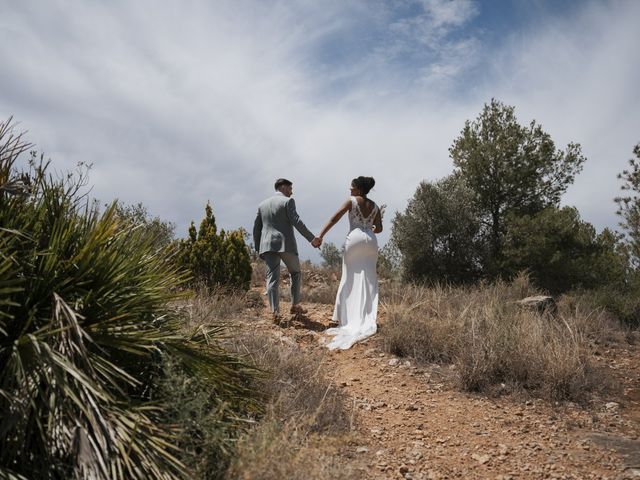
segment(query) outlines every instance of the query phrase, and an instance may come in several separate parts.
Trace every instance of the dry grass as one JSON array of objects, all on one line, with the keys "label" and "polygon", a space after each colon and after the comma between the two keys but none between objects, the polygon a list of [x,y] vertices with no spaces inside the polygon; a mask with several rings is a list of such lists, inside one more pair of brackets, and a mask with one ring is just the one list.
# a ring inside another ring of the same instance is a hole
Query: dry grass
[{"label": "dry grass", "polygon": [[265,371],[266,375],[257,381],[257,389],[263,393],[272,416],[284,422],[292,421],[300,428],[303,424],[308,432],[338,434],[351,430],[351,413],[346,403],[344,394],[333,386],[324,374],[322,356],[301,351],[298,347],[272,338],[247,333],[234,339],[234,350],[248,358],[250,363]]},{"label": "dry grass", "polygon": [[336,389],[326,377],[324,371],[323,355],[306,353],[295,345],[256,330],[241,322],[235,321],[254,300],[255,293],[221,292],[200,292],[185,307],[189,313],[189,330],[204,324],[221,324],[230,326],[225,344],[227,350],[240,357],[247,363],[258,367],[264,374],[252,379],[254,390],[258,392],[264,406],[264,414],[259,418],[251,419],[253,425],[238,441],[232,456],[231,465],[224,478],[237,479],[289,479],[358,478],[349,465],[338,463],[326,446],[340,445],[342,437],[351,431],[353,420],[353,409],[341,390]]},{"label": "dry grass", "polygon": [[469,391],[490,391],[496,389],[523,389],[545,398],[576,401],[583,400],[586,394],[605,385],[602,373],[596,369],[590,355],[589,345],[593,342],[599,343],[611,341],[621,337],[619,329],[603,311],[588,311],[582,306],[564,298],[560,303],[558,313],[555,317],[521,309],[514,301],[536,293],[524,277],[520,277],[510,284],[501,283],[457,288],[440,286],[432,288],[403,285],[390,289],[385,296],[384,306],[387,312],[387,321],[381,329],[386,350],[401,356],[409,356],[423,362],[443,362],[456,364],[460,387]]},{"label": "dry grass", "polygon": [[230,290],[220,287],[211,290],[203,289],[197,289],[187,302],[182,303],[177,307],[183,311],[183,316],[186,320],[185,324],[185,328],[189,330],[197,327],[201,325],[209,325],[215,323],[223,323],[228,322],[239,315],[247,308],[264,308],[264,302],[261,296],[255,291],[250,291]]},{"label": "dry grass", "polygon": [[324,451],[322,445],[340,444],[340,436],[350,431],[353,419],[352,412],[343,393],[331,385],[324,375],[322,356],[303,353],[295,346],[273,339],[248,333],[235,339],[234,349],[249,358],[251,362],[266,372],[265,376],[257,381],[257,389],[263,394],[267,407],[267,413],[254,428],[240,440],[228,477],[234,479],[263,479],[267,480],[296,479],[355,478],[354,473],[347,464],[337,464],[330,452]]},{"label": "dry grass", "polygon": [[238,443],[236,457],[229,470],[227,478],[241,480],[294,480],[357,479],[362,477],[362,473],[355,470],[351,464],[340,461],[335,450],[326,448],[327,442],[300,430],[290,423],[283,423],[276,421],[264,421]]},{"label": "dry grass", "polygon": [[[331,304],[335,302],[337,291],[341,273],[341,269],[335,268],[320,267],[304,261],[301,265],[302,276],[301,289],[301,296],[302,302],[308,303]],[[260,261],[252,265],[253,269],[251,285],[263,290],[266,284],[266,275],[264,262]],[[286,268],[282,267],[280,277],[280,287],[279,292],[280,298],[290,302],[290,277]]]},{"label": "dry grass", "polygon": [[338,287],[338,282],[328,284],[323,284],[312,287],[306,286],[306,285],[302,287],[302,301],[306,303],[313,303],[333,305],[335,303]]}]

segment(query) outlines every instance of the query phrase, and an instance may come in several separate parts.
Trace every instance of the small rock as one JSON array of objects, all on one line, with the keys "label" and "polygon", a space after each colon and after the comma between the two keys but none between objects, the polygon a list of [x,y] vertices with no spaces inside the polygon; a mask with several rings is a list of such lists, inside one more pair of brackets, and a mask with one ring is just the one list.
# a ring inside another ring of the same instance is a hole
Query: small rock
[{"label": "small rock", "polygon": [[414,411],[418,410],[418,407],[415,405],[411,404],[406,407],[407,412],[408,411]]},{"label": "small rock", "polygon": [[475,454],[472,454],[472,458],[477,461],[481,464],[485,464],[491,459],[490,455],[473,453]]},{"label": "small rock", "polygon": [[615,402],[609,402],[605,404],[605,408],[607,411],[614,412],[618,411],[619,407],[619,403]]},{"label": "small rock", "polygon": [[396,358],[392,358],[394,359],[390,359],[388,363],[389,366],[396,366],[401,362]]},{"label": "small rock", "polygon": [[357,453],[364,453],[368,452],[368,448],[364,446],[359,446],[361,447],[357,447],[356,452]]},{"label": "small rock", "polygon": [[400,466],[399,470],[400,474],[404,475],[404,474],[408,473],[409,470],[407,466],[403,464],[403,465]]}]

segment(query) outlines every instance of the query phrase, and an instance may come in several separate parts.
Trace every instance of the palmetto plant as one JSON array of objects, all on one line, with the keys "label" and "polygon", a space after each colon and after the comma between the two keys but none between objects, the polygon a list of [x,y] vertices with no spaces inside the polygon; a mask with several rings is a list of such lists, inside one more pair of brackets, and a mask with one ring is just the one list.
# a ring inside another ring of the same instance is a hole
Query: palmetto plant
[{"label": "palmetto plant", "polygon": [[162,373],[163,355],[175,358],[182,368],[210,386],[212,403],[237,414],[253,407],[246,388],[249,369],[214,345],[215,333],[199,330],[188,338],[181,334],[181,317],[169,306],[181,296],[179,285],[186,279],[165,251],[158,251],[142,229],[120,221],[113,206],[100,213],[79,193],[84,177],[59,178],[48,174],[47,165],[33,155],[30,165],[22,175],[16,170],[17,158],[31,147],[12,131],[11,120],[0,124],[0,478],[77,478],[118,479],[179,478],[186,475],[175,440],[176,428],[163,423],[163,403],[156,393]]}]

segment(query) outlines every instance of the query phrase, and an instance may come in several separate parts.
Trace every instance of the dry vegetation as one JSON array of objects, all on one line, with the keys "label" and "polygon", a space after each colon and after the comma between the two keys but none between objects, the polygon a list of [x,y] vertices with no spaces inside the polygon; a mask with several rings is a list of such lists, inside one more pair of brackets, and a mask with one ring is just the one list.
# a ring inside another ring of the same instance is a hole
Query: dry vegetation
[{"label": "dry vegetation", "polygon": [[[580,297],[565,296],[558,300],[558,313],[554,316],[521,309],[514,301],[538,293],[524,275],[509,283],[482,284],[471,287],[425,287],[381,281],[381,306],[380,343],[389,353],[414,359],[418,362],[451,365],[460,389],[491,394],[523,393],[551,400],[579,402],[593,398],[593,393],[609,388],[611,383],[596,367],[592,354],[594,347],[623,343],[632,338],[603,311],[593,309]],[[355,403],[345,395],[346,389],[336,388],[325,372],[330,364],[323,349],[304,348],[275,328],[256,328],[256,320],[264,311],[263,280],[256,274],[254,289],[248,292],[202,291],[183,307],[188,313],[185,328],[196,332],[201,325],[223,327],[227,333],[224,345],[227,351],[259,369],[261,373],[250,380],[263,409],[259,415],[245,420],[245,427],[234,433],[226,458],[212,456],[196,465],[190,464],[197,478],[262,479],[291,479],[358,478],[363,475],[362,466],[346,453],[353,432],[359,429],[354,412]],[[323,290],[336,281],[336,272],[303,264],[306,291],[305,304],[334,302]],[[208,425],[215,421],[188,389],[194,386],[174,384],[181,405],[198,407],[193,421]],[[191,449],[205,453],[219,451],[224,439],[204,436],[205,444]],[[283,270],[282,297],[288,298],[287,276]]]},{"label": "dry vegetation", "polygon": [[567,297],[560,300],[557,316],[521,309],[514,301],[537,293],[522,275],[510,284],[502,283],[472,287],[454,287],[438,286],[431,288],[403,285],[392,287],[385,297],[386,322],[381,330],[386,350],[397,355],[412,357],[421,362],[439,362],[455,364],[460,388],[471,391],[505,391],[524,390],[547,399],[581,401],[589,393],[606,385],[605,378],[591,360],[590,345],[623,338],[620,327],[602,310],[591,310]]},{"label": "dry vegetation", "polygon": [[[350,432],[353,421],[353,406],[347,403],[345,397],[324,375],[323,356],[303,352],[296,346],[245,326],[237,320],[246,308],[263,307],[262,299],[257,297],[255,291],[233,292],[220,290],[211,292],[200,291],[183,307],[188,313],[189,320],[185,326],[188,331],[198,330],[200,326],[222,326],[227,332],[225,348],[248,364],[257,367],[261,373],[252,379],[252,387],[264,405],[263,413],[258,417],[249,420],[248,427],[235,443],[233,457],[223,478],[252,479],[283,479],[356,478],[348,465],[337,464],[331,453],[317,446],[333,443],[325,438],[333,438]],[[206,465],[198,465],[199,478],[220,478],[220,471]],[[182,387],[174,382],[173,388],[188,388],[188,384]],[[220,464],[221,458],[210,458]],[[176,397],[183,398],[178,391]]]},{"label": "dry vegetation", "polygon": [[343,394],[328,382],[323,372],[322,357],[303,353],[296,347],[271,339],[247,334],[235,345],[250,357],[252,361],[266,372],[265,376],[258,380],[259,388],[267,402],[267,412],[260,422],[239,443],[236,456],[231,467],[229,478],[248,479],[298,479],[353,478],[347,466],[333,462],[330,452],[324,452],[319,445],[328,443],[319,439],[328,436],[337,436],[349,432],[353,421],[352,412]]}]

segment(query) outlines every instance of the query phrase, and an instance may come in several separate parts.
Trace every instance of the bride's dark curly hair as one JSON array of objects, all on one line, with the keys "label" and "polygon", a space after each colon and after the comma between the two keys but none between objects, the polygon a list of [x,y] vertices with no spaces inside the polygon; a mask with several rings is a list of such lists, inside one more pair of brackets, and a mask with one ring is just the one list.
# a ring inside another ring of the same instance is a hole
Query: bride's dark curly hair
[{"label": "bride's dark curly hair", "polygon": [[351,181],[352,185],[360,190],[363,196],[366,196],[369,192],[374,186],[375,182],[374,178],[370,177],[359,176]]}]

